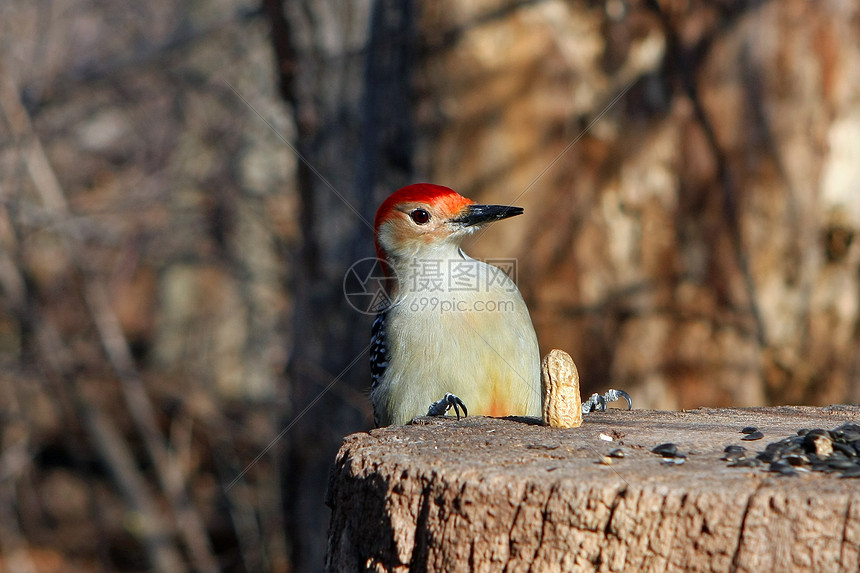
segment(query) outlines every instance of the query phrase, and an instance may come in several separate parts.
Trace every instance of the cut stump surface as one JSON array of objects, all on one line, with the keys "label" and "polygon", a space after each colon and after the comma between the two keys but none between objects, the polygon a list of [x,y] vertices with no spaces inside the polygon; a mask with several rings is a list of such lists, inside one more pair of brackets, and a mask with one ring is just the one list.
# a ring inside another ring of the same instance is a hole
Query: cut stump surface
[{"label": "cut stump surface", "polygon": [[[845,422],[860,423],[860,406],[833,406],[825,408],[795,407],[741,409],[703,409],[681,412],[611,410],[587,415],[581,428],[561,429],[538,426],[536,420],[470,417],[459,420],[422,418],[412,425],[385,428],[346,437],[334,466],[326,503],[333,509],[326,566],[328,571],[751,571],[857,571],[860,567],[860,479],[838,478],[839,474],[812,472],[791,478],[767,471],[767,467],[737,468],[720,459],[726,446],[734,443],[756,451],[803,428],[831,429]],[[665,442],[675,443],[685,463],[669,465],[650,450]],[[765,435],[758,441],[740,441],[745,426],[754,426]],[[605,458],[615,448],[622,448],[624,458]]]}]

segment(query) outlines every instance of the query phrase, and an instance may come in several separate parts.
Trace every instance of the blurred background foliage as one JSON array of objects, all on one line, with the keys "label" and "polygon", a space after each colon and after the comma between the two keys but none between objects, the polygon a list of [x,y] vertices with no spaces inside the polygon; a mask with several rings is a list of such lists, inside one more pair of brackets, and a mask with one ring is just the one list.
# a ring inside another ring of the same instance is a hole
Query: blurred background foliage
[{"label": "blurred background foliage", "polygon": [[466,247],[474,257],[517,258],[517,279],[531,310],[543,351],[560,347],[574,355],[588,392],[623,387],[643,409],[860,402],[860,245],[854,240],[860,218],[860,8],[853,0],[444,0],[422,3],[405,0],[205,0],[126,3],[91,0],[4,0],[0,5],[0,548],[0,569],[11,572],[110,571],[316,571],[322,568],[328,512],[323,502],[329,467],[343,435],[370,428],[367,352],[371,317],[355,312],[342,295],[343,274],[355,260],[374,255],[370,224],[379,201],[405,183],[422,180],[445,184],[478,201],[522,205],[527,214],[490,230]]}]

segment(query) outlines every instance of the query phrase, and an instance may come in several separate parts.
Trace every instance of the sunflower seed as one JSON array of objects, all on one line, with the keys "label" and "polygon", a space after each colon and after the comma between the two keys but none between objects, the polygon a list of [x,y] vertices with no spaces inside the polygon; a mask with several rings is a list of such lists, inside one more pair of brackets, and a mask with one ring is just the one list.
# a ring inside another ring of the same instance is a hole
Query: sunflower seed
[{"label": "sunflower seed", "polygon": [[656,454],[662,455],[665,457],[675,457],[677,454],[677,445],[673,443],[664,443],[657,446],[650,451]]}]

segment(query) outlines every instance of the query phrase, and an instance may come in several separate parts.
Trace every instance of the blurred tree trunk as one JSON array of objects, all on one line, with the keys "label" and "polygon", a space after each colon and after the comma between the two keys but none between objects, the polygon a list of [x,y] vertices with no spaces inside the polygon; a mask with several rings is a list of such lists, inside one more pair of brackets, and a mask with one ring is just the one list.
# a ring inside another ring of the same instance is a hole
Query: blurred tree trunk
[{"label": "blurred tree trunk", "polygon": [[371,315],[362,315],[348,305],[341,286],[347,269],[358,259],[374,256],[372,223],[376,205],[392,190],[408,182],[412,176],[410,75],[413,63],[412,7],[410,0],[390,0],[345,4],[335,0],[265,1],[280,71],[282,97],[290,104],[298,128],[297,151],[303,159],[299,167],[298,182],[300,198],[301,246],[293,261],[295,338],[288,370],[291,387],[290,410],[284,422],[286,433],[284,464],[287,527],[296,571],[317,571],[323,562],[328,514],[320,509],[331,463],[343,435],[369,426],[371,418],[365,391],[369,384],[368,352]]},{"label": "blurred tree trunk", "polygon": [[823,404],[860,399],[860,245],[855,237],[860,225],[860,155],[855,144],[860,128],[860,47],[857,40],[858,4],[843,1],[751,0],[720,2],[655,0],[463,2],[445,0],[423,6],[418,30],[427,57],[417,71],[418,91],[420,158],[430,177],[484,202],[515,202],[525,208],[525,215],[483,235],[470,252],[483,257],[518,257],[519,283],[532,313],[542,350],[566,348],[578,363],[586,390],[625,387],[639,407],[676,409],[704,405]]}]

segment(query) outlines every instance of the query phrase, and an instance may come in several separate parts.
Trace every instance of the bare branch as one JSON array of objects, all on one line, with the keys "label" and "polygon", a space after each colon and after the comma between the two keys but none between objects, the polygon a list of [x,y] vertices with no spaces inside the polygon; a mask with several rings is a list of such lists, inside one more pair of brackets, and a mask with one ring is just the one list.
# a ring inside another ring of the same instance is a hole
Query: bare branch
[{"label": "bare branch", "polygon": [[[142,437],[156,470],[160,484],[172,507],[179,531],[191,554],[196,570],[210,572],[219,571],[217,562],[209,547],[208,538],[202,520],[189,500],[180,469],[170,454],[157,425],[155,411],[133,361],[128,342],[112,307],[105,286],[87,271],[85,261],[74,242],[61,233],[60,238],[70,260],[86,277],[85,298],[88,311],[96,325],[106,354],[120,382],[123,395],[134,422]],[[70,214],[66,197],[30,120],[29,115],[20,100],[16,86],[0,71],[0,107],[17,139],[28,142],[25,158],[28,172],[45,207],[58,219],[68,218]]]}]

